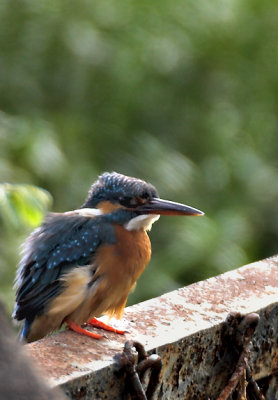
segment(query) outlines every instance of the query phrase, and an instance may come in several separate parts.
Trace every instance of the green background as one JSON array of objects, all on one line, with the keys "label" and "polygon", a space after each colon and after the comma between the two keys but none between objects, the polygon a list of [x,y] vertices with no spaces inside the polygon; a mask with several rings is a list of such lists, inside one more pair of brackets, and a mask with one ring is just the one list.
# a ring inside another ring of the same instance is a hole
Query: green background
[{"label": "green background", "polygon": [[200,218],[162,217],[150,234],[153,246],[152,259],[129,302],[137,302],[276,253],[278,233],[278,164],[278,3],[274,1],[174,0],[145,1],[101,0],[62,1],[58,0],[1,0],[0,9],[0,178],[3,183],[34,185],[43,188],[53,196],[53,204],[46,193],[23,186],[2,186],[0,200],[0,294],[11,312],[14,294],[12,288],[16,265],[19,259],[19,244],[40,221],[47,208],[61,212],[81,206],[91,184],[101,172],[112,170],[147,180],[156,186],[162,198],[186,203],[205,211],[207,216]]}]

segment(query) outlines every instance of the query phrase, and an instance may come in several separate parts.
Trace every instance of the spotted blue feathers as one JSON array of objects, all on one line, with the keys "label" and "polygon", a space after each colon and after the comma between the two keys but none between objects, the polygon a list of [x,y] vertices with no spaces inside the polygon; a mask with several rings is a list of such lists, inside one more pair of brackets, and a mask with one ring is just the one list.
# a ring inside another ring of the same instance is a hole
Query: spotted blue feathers
[{"label": "spotted blue feathers", "polygon": [[100,217],[91,218],[81,217],[78,215],[54,214],[50,214],[40,228],[36,229],[27,240],[24,245],[23,255],[18,272],[16,282],[17,289],[16,300],[16,304],[13,317],[19,320],[29,317],[29,320],[42,313],[49,300],[60,292],[62,288],[60,277],[73,269],[92,263],[97,249],[102,242],[113,244],[115,241],[115,233],[113,227]]}]

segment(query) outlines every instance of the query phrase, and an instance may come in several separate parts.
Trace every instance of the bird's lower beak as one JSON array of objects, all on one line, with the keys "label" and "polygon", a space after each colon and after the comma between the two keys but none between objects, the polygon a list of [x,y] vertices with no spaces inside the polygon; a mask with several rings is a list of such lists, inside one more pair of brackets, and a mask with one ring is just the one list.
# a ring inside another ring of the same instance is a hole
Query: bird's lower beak
[{"label": "bird's lower beak", "polygon": [[171,215],[188,215],[201,216],[205,214],[201,211],[192,207],[183,204],[157,198],[153,198],[153,199],[146,203],[137,207],[136,209],[137,213],[138,211],[142,214],[150,214]]}]

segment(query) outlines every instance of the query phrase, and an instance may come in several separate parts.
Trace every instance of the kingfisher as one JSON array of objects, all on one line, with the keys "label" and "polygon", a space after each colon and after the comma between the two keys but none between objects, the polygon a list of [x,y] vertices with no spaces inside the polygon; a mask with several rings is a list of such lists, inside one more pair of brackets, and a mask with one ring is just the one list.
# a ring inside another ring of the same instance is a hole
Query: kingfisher
[{"label": "kingfisher", "polygon": [[130,292],[150,260],[151,254],[151,246],[147,231],[151,229],[152,224],[162,215],[189,215],[202,216],[204,212],[186,205],[161,199],[155,187],[145,181],[113,172],[104,172],[92,185],[84,204],[78,209],[63,213],[49,213],[40,227],[34,230],[25,242],[15,281],[16,291],[16,299],[13,318],[24,322],[20,334],[20,341],[31,342],[37,340],[65,325],[75,332],[98,339],[103,337],[83,327],[87,324],[121,334],[125,333],[96,319],[101,316],[121,318]]}]

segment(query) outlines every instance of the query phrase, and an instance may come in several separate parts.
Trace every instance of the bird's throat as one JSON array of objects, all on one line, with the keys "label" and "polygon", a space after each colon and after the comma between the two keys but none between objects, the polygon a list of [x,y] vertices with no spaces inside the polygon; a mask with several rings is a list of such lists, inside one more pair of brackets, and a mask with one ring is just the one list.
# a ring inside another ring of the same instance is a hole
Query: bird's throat
[{"label": "bird's throat", "polygon": [[129,231],[138,231],[142,229],[145,230],[151,230],[152,224],[159,219],[160,215],[150,214],[146,215],[144,214],[135,217],[128,221],[124,226],[125,229]]}]

